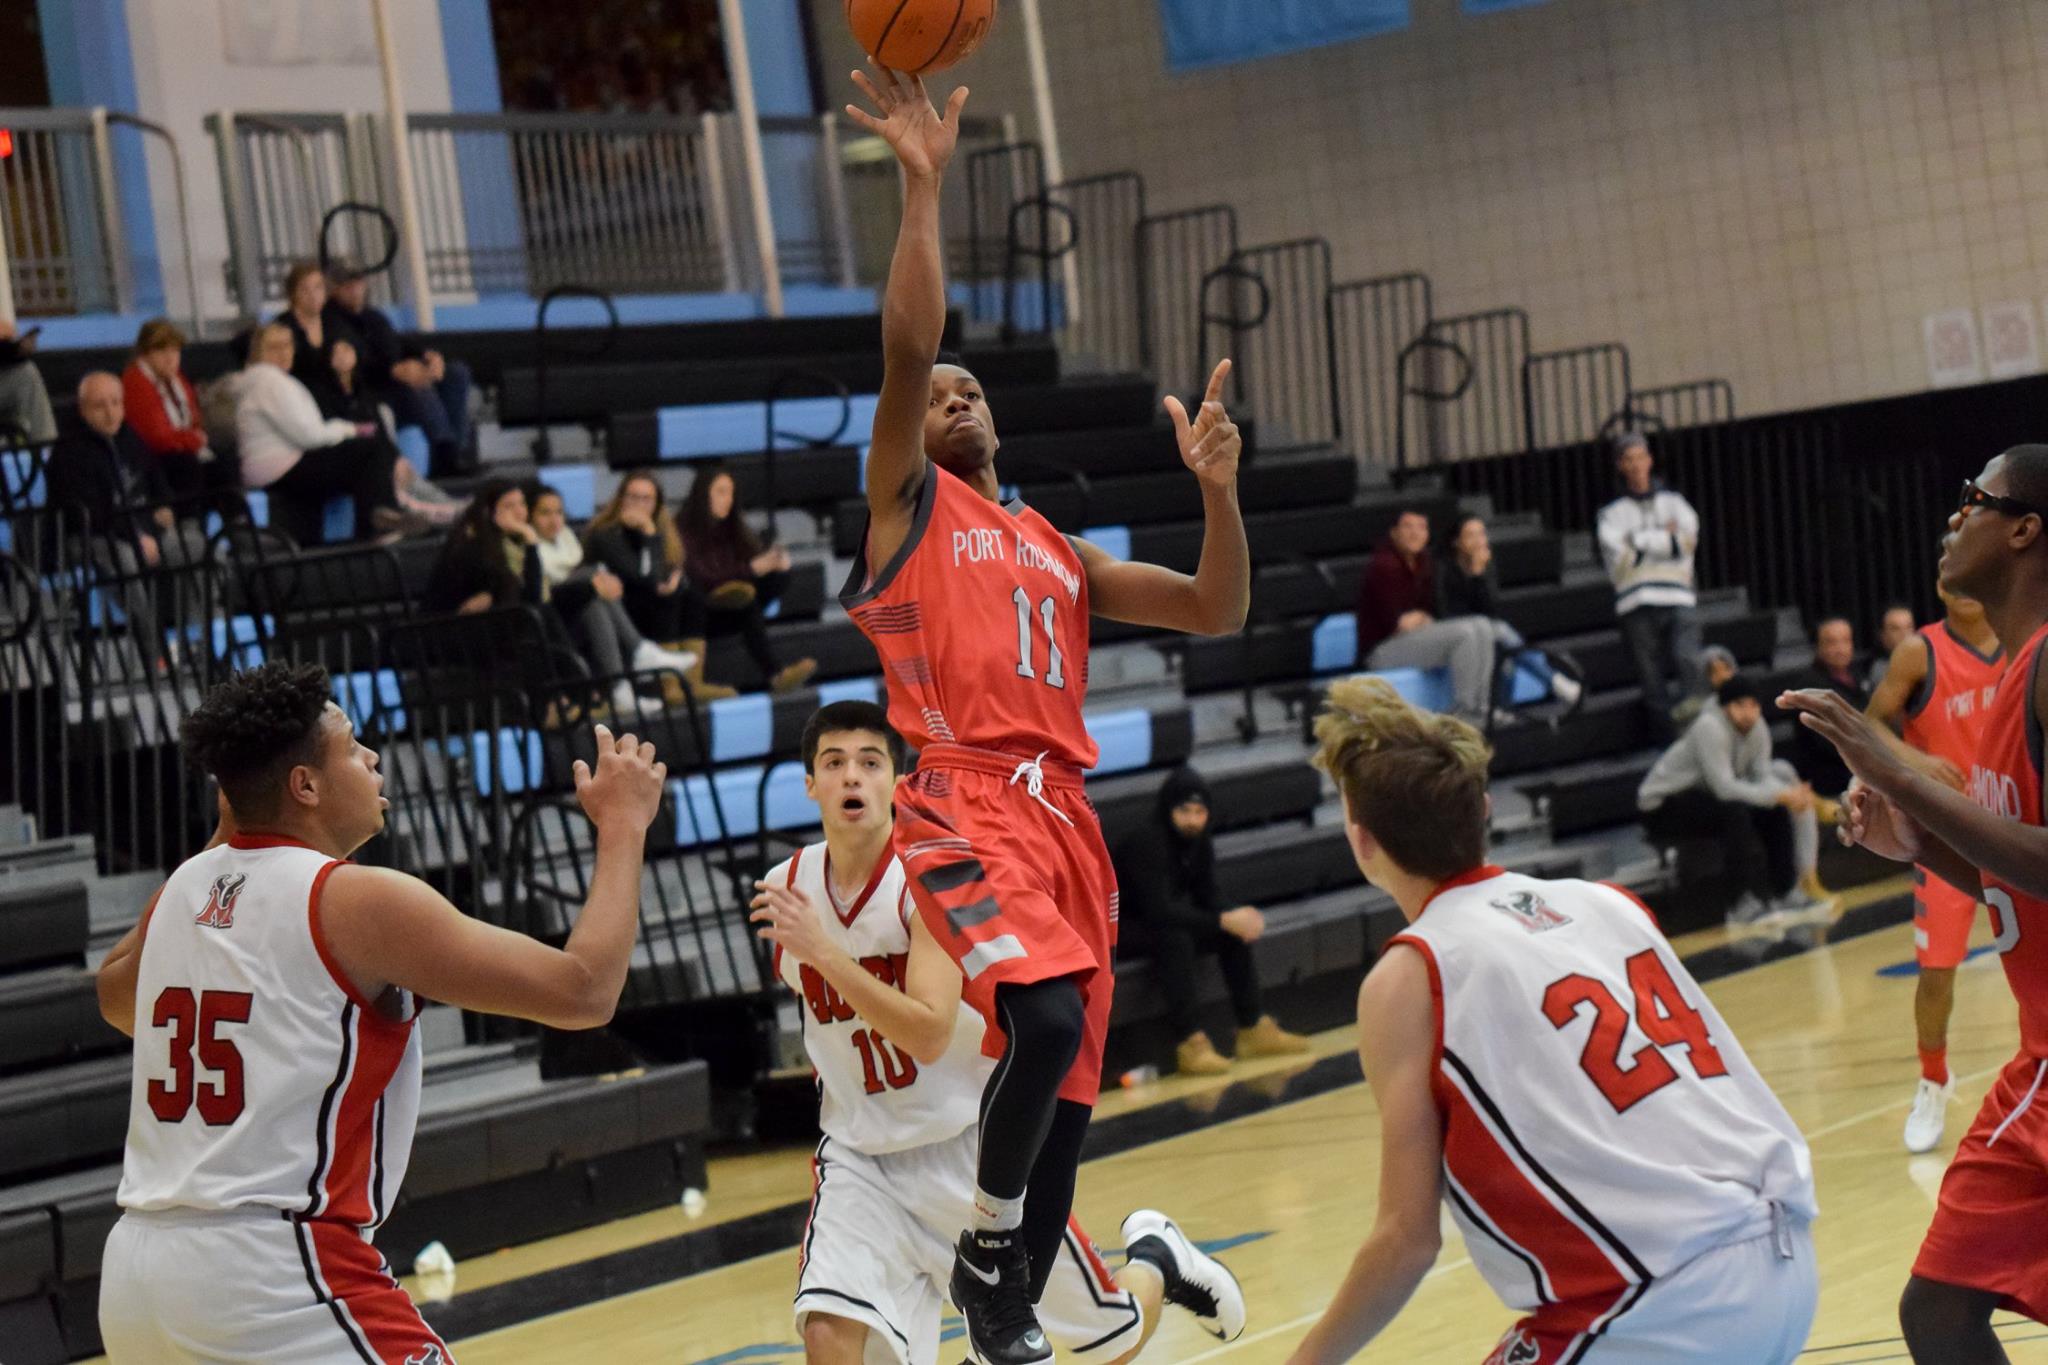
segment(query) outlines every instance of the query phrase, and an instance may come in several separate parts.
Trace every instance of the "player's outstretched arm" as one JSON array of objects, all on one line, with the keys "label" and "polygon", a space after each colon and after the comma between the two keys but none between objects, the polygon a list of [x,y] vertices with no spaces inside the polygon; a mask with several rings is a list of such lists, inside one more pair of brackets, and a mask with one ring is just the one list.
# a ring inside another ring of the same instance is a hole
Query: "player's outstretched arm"
[{"label": "player's outstretched arm", "polygon": [[818,909],[804,893],[774,881],[757,882],[751,919],[760,926],[759,936],[822,975],[853,1010],[894,1045],[926,1065],[940,1060],[952,1041],[963,987],[960,971],[914,913],[910,922],[911,945],[901,989],[878,980],[823,932]]},{"label": "player's outstretched arm", "polygon": [[1426,963],[1416,950],[1395,945],[1368,976],[1359,993],[1360,1060],[1381,1116],[1379,1200],[1372,1229],[1324,1315],[1290,1357],[1290,1365],[1320,1365],[1348,1360],[1391,1323],[1434,1263],[1440,1246],[1441,1123],[1429,1082],[1435,1054],[1434,1016]]},{"label": "player's outstretched arm", "polygon": [[1210,636],[1231,634],[1243,628],[1250,602],[1251,560],[1236,489],[1242,438],[1220,399],[1233,363],[1225,359],[1214,372],[1197,416],[1192,421],[1177,396],[1163,400],[1174,424],[1183,464],[1198,478],[1203,494],[1205,533],[1197,571],[1192,577],[1158,565],[1121,561],[1084,540],[1073,542],[1087,572],[1092,613],[1107,619]]},{"label": "player's outstretched arm", "polygon": [[[1830,690],[1789,691],[1780,698],[1780,706],[1799,713],[1798,720],[1832,742],[1855,777],[1913,825],[1905,840],[1917,845],[1907,856],[1963,890],[1972,889],[1974,873],[1981,872],[2033,897],[2048,898],[2048,828],[2024,824],[1979,806],[1972,798],[1922,773],[1885,743],[1878,726]],[[2037,670],[2033,706],[2048,704],[2048,670]],[[1864,837],[1857,840],[1887,856],[1899,856]],[[1859,803],[1851,801],[1852,834],[1860,820]]]},{"label": "player's outstretched arm", "polygon": [[1891,742],[1895,752],[1929,776],[1958,790],[1963,790],[1965,775],[1949,760],[1912,749],[1899,735],[1907,717],[1907,708],[1913,695],[1926,678],[1932,647],[1925,637],[1915,634],[1899,644],[1891,654],[1888,669],[1866,706],[1864,713],[1879,725],[1882,736]]},{"label": "player's outstretched arm", "polygon": [[923,435],[925,416],[931,400],[931,372],[943,339],[947,311],[940,219],[940,186],[957,144],[960,115],[969,93],[965,86],[955,90],[942,117],[933,106],[921,79],[876,65],[876,79],[856,70],[851,77],[879,114],[848,105],[847,116],[891,145],[903,170],[903,215],[883,301],[884,378],[876,409],[866,475],[870,516],[868,564],[877,574],[907,538],[915,502],[927,472]]},{"label": "player's outstretched arm", "polygon": [[390,984],[463,1009],[524,1018],[562,1029],[591,1028],[610,1021],[623,987],[638,927],[638,907],[646,831],[659,807],[667,770],[650,745],[597,726],[597,767],[576,762],[576,791],[596,830],[595,868],[588,899],[565,945],[558,950],[527,936],[471,919],[417,878],[386,869],[346,865],[332,872],[320,900],[317,924],[327,951],[364,999],[374,1001]]}]

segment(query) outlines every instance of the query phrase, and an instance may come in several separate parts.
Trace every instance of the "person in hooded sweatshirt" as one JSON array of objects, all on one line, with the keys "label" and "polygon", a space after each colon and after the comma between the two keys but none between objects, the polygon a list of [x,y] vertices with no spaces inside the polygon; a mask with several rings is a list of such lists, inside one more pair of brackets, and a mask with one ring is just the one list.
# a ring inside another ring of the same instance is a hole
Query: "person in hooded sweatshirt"
[{"label": "person in hooded sweatshirt", "polygon": [[1700,517],[1684,497],[1654,477],[1654,462],[1646,436],[1632,430],[1615,439],[1616,466],[1623,492],[1599,511],[1596,523],[1597,542],[1616,593],[1616,612],[1642,687],[1643,702],[1658,738],[1668,739],[1698,712],[1705,689],[1698,662],[1702,644],[1694,577],[1694,559],[1700,536]]},{"label": "person in hooded sweatshirt", "polygon": [[1306,1053],[1308,1040],[1283,1030],[1263,1008],[1250,946],[1264,931],[1263,915],[1251,906],[1222,909],[1216,884],[1210,789],[1195,770],[1184,766],[1168,775],[1148,822],[1122,839],[1112,854],[1120,889],[1119,953],[1150,957],[1177,1040],[1177,1070],[1184,1074],[1220,1074],[1231,1066],[1201,1026],[1198,957],[1213,954],[1228,989],[1237,1026],[1237,1058]]}]

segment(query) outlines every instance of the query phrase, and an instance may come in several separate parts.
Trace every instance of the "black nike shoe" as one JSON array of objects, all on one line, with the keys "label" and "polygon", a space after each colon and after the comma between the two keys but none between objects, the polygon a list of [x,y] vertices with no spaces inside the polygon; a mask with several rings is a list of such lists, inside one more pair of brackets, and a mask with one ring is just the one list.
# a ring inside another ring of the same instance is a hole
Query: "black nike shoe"
[{"label": "black nike shoe", "polygon": [[1038,1322],[1032,1306],[1028,1257],[1017,1232],[962,1232],[950,1281],[950,1295],[966,1321],[969,1352],[978,1365],[1037,1365],[1054,1360],[1052,1349]]}]

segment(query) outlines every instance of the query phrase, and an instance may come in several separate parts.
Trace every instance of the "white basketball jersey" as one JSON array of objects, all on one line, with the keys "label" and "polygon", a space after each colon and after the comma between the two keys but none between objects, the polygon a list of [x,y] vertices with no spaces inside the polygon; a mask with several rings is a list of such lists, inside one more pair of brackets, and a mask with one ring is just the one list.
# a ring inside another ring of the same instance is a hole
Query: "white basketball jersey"
[{"label": "white basketball jersey", "polygon": [[1768,1202],[1809,1220],[1817,1213],[1809,1150],[1793,1122],[1640,903],[1615,887],[1576,880],[1544,881],[1486,866],[1446,884],[1395,943],[1412,945],[1427,959],[1438,1012],[1438,1062],[1432,1081],[1444,1122],[1445,1196],[1475,1264],[1508,1307],[1520,1310],[1616,1291],[1668,1273],[1750,1227]]},{"label": "white basketball jersey", "polygon": [[327,956],[319,930],[319,897],[327,875],[342,864],[304,845],[270,836],[244,836],[190,858],[170,876],[150,915],[139,968],[130,1124],[118,1203],[134,1210],[270,1208],[369,1228],[384,1219],[402,1180],[415,1133],[422,1070],[414,998],[394,989],[379,1006],[363,999]]},{"label": "white basketball jersey", "polygon": [[[936,1064],[921,1065],[870,1027],[815,969],[778,950],[775,955],[777,975],[800,996],[806,1050],[818,1079],[821,1095],[821,1128],[828,1137],[865,1154],[880,1155],[947,1140],[977,1122],[980,1097],[994,1063],[980,1054],[984,1025],[979,1015],[962,1003],[950,1048]],[[910,945],[910,917],[916,913],[907,894],[901,862],[892,854],[881,862],[858,899],[842,906],[832,887],[826,843],[807,846],[763,879],[791,886],[807,896],[831,940],[884,983],[903,989]]]}]

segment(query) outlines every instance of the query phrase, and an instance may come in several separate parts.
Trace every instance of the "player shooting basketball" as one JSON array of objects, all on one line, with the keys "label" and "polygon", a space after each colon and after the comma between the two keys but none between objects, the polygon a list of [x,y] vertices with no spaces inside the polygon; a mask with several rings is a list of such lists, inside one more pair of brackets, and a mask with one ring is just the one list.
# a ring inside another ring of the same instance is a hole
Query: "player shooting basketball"
[{"label": "player shooting basketball", "polygon": [[1229,362],[1219,366],[1196,418],[1168,397],[1181,457],[1202,488],[1206,536],[1195,575],[1124,561],[1061,533],[1028,505],[998,502],[996,426],[980,382],[959,364],[935,365],[947,314],[939,217],[941,179],[954,153],[967,90],[955,90],[942,117],[917,79],[881,68],[852,78],[879,112],[847,112],[894,149],[904,174],[904,214],[883,307],[885,367],[867,472],[870,524],[842,600],[883,659],[892,723],[922,752],[918,773],[898,792],[896,842],[920,916],[963,973],[965,999],[988,1020],[985,1047],[1000,1059],[983,1097],[974,1222],[960,1237],[950,1292],[967,1321],[970,1351],[987,1365],[1029,1365],[1052,1355],[1033,1313],[1066,1228],[1082,1140],[1098,1090],[1111,993],[1116,891],[1110,859],[1080,778],[1098,757],[1082,719],[1091,615],[1166,629],[1217,635],[1241,629],[1249,601],[1249,554],[1235,490],[1242,439],[1219,401]]}]

